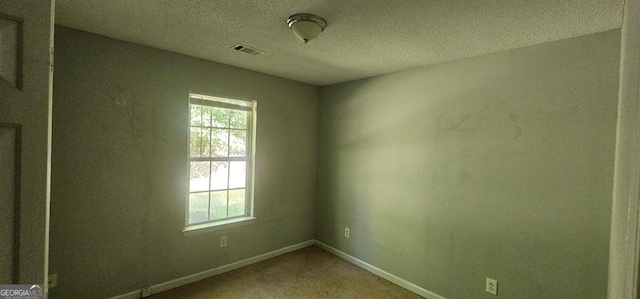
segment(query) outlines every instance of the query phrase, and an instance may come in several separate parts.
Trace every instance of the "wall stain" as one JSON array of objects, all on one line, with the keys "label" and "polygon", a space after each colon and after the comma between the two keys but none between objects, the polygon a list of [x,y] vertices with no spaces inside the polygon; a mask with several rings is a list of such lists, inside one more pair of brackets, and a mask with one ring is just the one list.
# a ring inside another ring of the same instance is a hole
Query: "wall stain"
[{"label": "wall stain", "polygon": [[463,159],[467,159],[469,158],[470,150],[469,148],[464,148],[461,152],[461,158]]},{"label": "wall stain", "polygon": [[515,125],[513,128],[515,132],[513,136],[513,140],[516,140],[520,138],[522,134],[522,128],[519,126]]},{"label": "wall stain", "polygon": [[[462,126],[469,122],[478,118],[484,118],[485,114],[492,111],[499,114],[500,109],[507,101],[493,102],[489,101],[489,102],[484,103],[483,107],[478,111],[474,113],[461,113],[456,121],[448,121],[447,118],[453,113],[443,113],[438,116],[438,136],[440,137],[450,132],[465,132],[467,133],[475,131],[475,128],[469,128]],[[511,118],[514,123],[517,118],[516,114],[512,114]]]},{"label": "wall stain", "polygon": [[435,171],[432,175],[431,186],[432,184],[432,191],[434,192],[438,192],[437,188],[438,184],[438,179],[436,174]]},{"label": "wall stain", "polygon": [[455,131],[458,127],[467,122],[483,114],[488,110],[491,108],[489,107],[485,107],[480,111],[475,113],[469,114],[462,114],[461,113],[459,122],[456,123],[449,128],[450,131]]},{"label": "wall stain", "polygon": [[471,179],[471,175],[470,173],[465,171],[459,177],[459,183],[461,184]]}]

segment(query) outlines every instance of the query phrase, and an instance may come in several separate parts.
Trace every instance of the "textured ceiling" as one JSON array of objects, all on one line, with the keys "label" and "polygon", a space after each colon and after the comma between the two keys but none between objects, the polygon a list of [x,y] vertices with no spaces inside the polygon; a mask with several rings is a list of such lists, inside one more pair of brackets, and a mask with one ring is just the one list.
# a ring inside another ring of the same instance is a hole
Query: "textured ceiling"
[{"label": "textured ceiling", "polygon": [[[624,0],[372,0],[221,0],[217,1],[195,0],[56,0],[56,24],[110,37],[321,86],[438,63],[614,29],[621,27]],[[328,28],[316,39],[306,44],[295,38],[286,25],[286,19],[294,13],[314,13],[328,21]],[[263,50],[265,54],[254,56],[230,50],[238,42]]]}]

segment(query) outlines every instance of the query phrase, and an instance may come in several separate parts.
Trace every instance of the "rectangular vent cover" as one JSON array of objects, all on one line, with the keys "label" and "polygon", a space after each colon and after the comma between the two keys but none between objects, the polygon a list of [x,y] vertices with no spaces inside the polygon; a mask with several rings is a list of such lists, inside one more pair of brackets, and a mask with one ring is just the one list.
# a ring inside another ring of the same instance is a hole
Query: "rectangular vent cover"
[{"label": "rectangular vent cover", "polygon": [[256,56],[261,54],[265,53],[264,51],[245,45],[241,44],[237,44],[230,48],[234,50]]}]

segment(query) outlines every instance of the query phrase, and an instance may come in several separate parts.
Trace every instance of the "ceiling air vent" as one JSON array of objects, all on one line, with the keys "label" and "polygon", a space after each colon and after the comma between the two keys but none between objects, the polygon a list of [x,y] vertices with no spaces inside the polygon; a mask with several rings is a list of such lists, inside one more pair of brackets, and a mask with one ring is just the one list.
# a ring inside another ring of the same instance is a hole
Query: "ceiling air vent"
[{"label": "ceiling air vent", "polygon": [[265,53],[264,51],[245,45],[241,44],[237,44],[230,48],[234,50],[256,56],[261,54]]}]

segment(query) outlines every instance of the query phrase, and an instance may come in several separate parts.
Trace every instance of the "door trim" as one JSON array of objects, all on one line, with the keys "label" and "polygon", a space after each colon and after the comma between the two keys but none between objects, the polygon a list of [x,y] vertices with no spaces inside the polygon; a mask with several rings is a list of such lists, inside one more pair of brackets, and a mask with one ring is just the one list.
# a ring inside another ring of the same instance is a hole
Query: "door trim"
[{"label": "door trim", "polygon": [[635,299],[638,295],[638,268],[640,260],[640,216],[639,204],[640,188],[640,0],[627,0],[624,9],[621,40],[620,82],[619,89],[618,114],[612,206],[612,215],[609,260],[608,299]]}]

